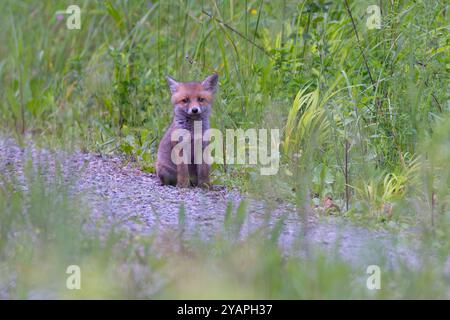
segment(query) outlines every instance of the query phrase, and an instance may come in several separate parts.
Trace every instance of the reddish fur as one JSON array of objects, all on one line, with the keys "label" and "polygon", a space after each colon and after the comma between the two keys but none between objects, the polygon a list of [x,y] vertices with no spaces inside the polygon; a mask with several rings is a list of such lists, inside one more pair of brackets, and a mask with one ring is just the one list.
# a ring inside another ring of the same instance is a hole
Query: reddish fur
[{"label": "reddish fur", "polygon": [[173,94],[171,100],[172,104],[178,104],[183,105],[182,100],[189,97],[190,102],[197,102],[197,97],[201,97],[205,99],[205,101],[198,104],[203,105],[211,104],[213,99],[213,95],[208,91],[203,89],[201,83],[197,82],[189,82],[187,83],[181,83],[177,92]]}]

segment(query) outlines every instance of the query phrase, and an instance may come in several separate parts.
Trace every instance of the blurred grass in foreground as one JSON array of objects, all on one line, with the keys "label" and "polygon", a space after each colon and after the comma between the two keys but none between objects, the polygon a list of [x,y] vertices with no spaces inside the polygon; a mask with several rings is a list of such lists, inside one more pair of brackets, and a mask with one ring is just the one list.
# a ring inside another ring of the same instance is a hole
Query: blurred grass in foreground
[{"label": "blurred grass in foreground", "polygon": [[[394,266],[376,259],[381,269],[382,289],[371,291],[366,288],[366,266],[348,264],[337,255],[323,252],[314,245],[305,243],[300,236],[298,244],[284,252],[278,245],[282,224],[261,228],[241,241],[239,236],[246,213],[245,206],[239,206],[236,212],[228,211],[221,231],[207,241],[194,236],[182,237],[183,221],[181,211],[179,230],[165,231],[156,227],[148,236],[135,236],[121,231],[120,226],[112,226],[102,219],[94,221],[83,206],[80,198],[69,195],[68,186],[57,177],[51,181],[44,182],[41,167],[36,170],[27,169],[25,186],[19,187],[13,175],[1,174],[0,194],[0,219],[1,223],[0,258],[2,262],[0,272],[0,297],[9,299],[74,298],[152,298],[202,299],[215,298],[229,299],[236,298],[340,299],[355,298],[449,298],[450,281],[445,272],[448,249],[448,233],[440,233],[440,243],[433,242],[434,237],[422,233],[423,249],[416,266],[412,266],[405,260]],[[68,265],[78,265],[81,269],[81,290],[67,290],[66,285]],[[308,245],[307,255],[297,255],[305,250]]]}]

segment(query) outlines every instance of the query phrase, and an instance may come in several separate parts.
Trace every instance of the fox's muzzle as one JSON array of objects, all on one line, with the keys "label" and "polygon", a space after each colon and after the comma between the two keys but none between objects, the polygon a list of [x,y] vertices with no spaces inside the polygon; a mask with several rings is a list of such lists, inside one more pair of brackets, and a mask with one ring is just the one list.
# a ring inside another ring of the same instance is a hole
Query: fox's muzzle
[{"label": "fox's muzzle", "polygon": [[188,110],[188,114],[190,115],[195,114],[200,114],[201,112],[201,108],[197,106],[192,106],[194,107],[190,107]]}]

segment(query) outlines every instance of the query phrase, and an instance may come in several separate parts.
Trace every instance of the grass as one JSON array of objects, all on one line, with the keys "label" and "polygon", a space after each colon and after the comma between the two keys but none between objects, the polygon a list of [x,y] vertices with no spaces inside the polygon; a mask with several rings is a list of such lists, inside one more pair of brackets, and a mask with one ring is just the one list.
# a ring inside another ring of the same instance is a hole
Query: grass
[{"label": "grass", "polygon": [[[94,152],[126,154],[144,170],[153,172],[158,142],[171,118],[172,110],[164,77],[167,73],[180,80],[198,79],[213,72],[220,74],[220,90],[214,106],[212,126],[222,130],[229,128],[280,128],[282,135],[280,172],[276,176],[260,177],[255,166],[213,166],[214,183],[233,186],[260,198],[270,195],[308,208],[316,200],[331,197],[343,216],[370,226],[382,226],[399,231],[406,225],[423,231],[423,241],[439,251],[438,260],[445,261],[449,251],[450,152],[448,88],[449,48],[447,6],[444,1],[381,1],[382,29],[366,29],[366,8],[373,3],[369,1],[174,1],[86,1],[81,4],[81,30],[68,30],[56,13],[72,3],[65,1],[8,1],[1,2],[0,67],[0,116],[2,132],[14,136],[21,142],[27,135],[48,148],[81,149]],[[135,255],[134,245],[152,250],[152,239],[142,239],[137,245],[126,241],[126,235],[111,233],[111,243],[125,245],[129,249],[119,253],[90,233],[79,233],[85,212],[75,204],[61,185],[47,185],[32,178],[30,196],[17,190],[13,177],[1,171],[1,179],[10,181],[0,189],[0,255],[8,261],[0,279],[6,281],[14,270],[19,270],[17,286],[10,295],[16,298],[28,298],[32,288],[59,282],[52,278],[42,278],[40,271],[26,267],[43,260],[49,274],[55,274],[74,257],[93,272],[87,296],[118,297],[201,297],[205,295],[254,297],[343,298],[448,297],[440,268],[425,261],[421,271],[392,270],[388,277],[393,289],[375,294],[346,286],[355,272],[348,264],[320,253],[307,262],[297,258],[284,258],[274,244],[250,240],[242,245],[232,240],[218,239],[209,244],[195,242],[184,255],[169,253],[160,260],[150,250],[140,258]],[[153,293],[140,292],[138,275],[155,284]],[[138,271],[129,271],[127,279],[121,279],[116,272],[125,265],[136,265]],[[235,264],[247,252],[250,258],[245,271]],[[193,280],[203,283],[212,282],[211,291],[199,291]],[[202,270],[191,278],[179,275]],[[179,269],[180,262],[190,266],[189,271]],[[214,280],[217,270],[224,277]],[[65,234],[72,236],[54,242]],[[172,280],[162,284],[158,278]]]}]

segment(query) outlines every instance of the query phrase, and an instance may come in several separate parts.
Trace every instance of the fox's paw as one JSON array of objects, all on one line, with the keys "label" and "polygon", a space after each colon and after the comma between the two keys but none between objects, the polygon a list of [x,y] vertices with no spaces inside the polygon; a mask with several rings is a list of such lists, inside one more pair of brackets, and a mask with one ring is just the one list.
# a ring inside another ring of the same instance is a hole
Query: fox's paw
[{"label": "fox's paw", "polygon": [[176,187],[181,188],[188,188],[190,186],[190,182],[188,181],[179,181],[181,182],[177,182]]},{"label": "fox's paw", "polygon": [[212,184],[209,182],[202,182],[204,183],[200,183],[199,182],[198,187],[205,189],[212,190],[213,188]]}]

